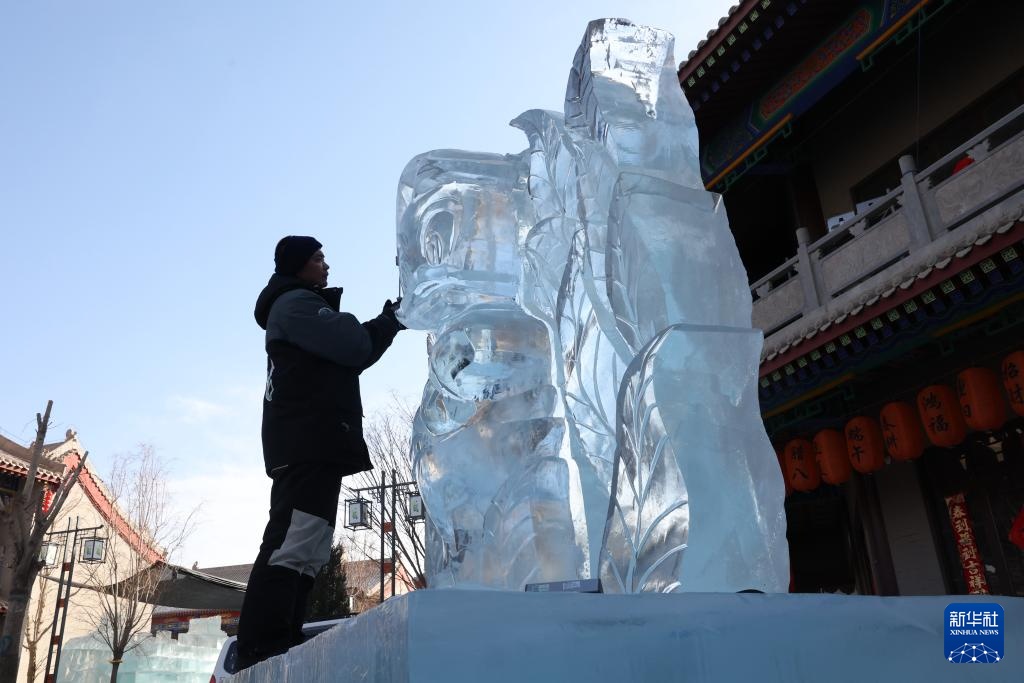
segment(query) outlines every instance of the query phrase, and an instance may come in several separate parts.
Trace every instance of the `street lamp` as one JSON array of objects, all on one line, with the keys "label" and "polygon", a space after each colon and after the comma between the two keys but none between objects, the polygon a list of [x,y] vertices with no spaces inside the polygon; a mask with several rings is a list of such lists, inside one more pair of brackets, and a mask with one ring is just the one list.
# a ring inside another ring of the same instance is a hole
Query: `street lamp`
[{"label": "street lamp", "polygon": [[346,520],[345,527],[349,529],[369,529],[371,526],[371,502],[361,497],[346,500]]},{"label": "street lamp", "polygon": [[67,612],[70,602],[70,595],[76,562],[78,544],[82,542],[81,561],[85,563],[98,563],[104,560],[106,539],[96,535],[104,527],[98,526],[85,528],[79,527],[79,520],[76,516],[74,529],[68,516],[66,530],[47,532],[46,540],[42,546],[39,559],[47,566],[60,565],[60,575],[58,580],[57,595],[51,629],[51,635],[43,681],[50,683],[56,680],[62,645],[64,640]]},{"label": "street lamp", "polygon": [[40,549],[39,560],[46,567],[51,567],[57,564],[57,555],[61,547],[60,543],[46,542],[42,544]]},{"label": "street lamp", "polygon": [[406,516],[407,520],[414,522],[425,520],[425,512],[423,500],[421,494],[417,491],[413,491],[408,494],[408,512]]},{"label": "street lamp", "polygon": [[[395,595],[397,570],[396,549],[397,492],[401,490],[406,497],[407,509],[406,519],[411,522],[419,521],[425,519],[425,509],[423,500],[414,481],[399,482],[397,471],[392,470],[391,483],[387,484],[387,472],[381,473],[381,484],[352,490],[359,497],[346,500],[346,529],[369,529],[371,525],[371,501],[362,497],[362,493],[369,492],[377,499],[380,505],[380,587],[379,602],[384,602],[384,577],[387,572],[391,572],[391,594]],[[391,558],[387,561],[384,553],[387,534],[390,534]],[[390,513],[390,520],[388,520],[387,490],[391,490]]]},{"label": "street lamp", "polygon": [[105,547],[106,539],[94,536],[83,540],[81,556],[81,561],[85,563],[102,563],[105,555]]}]

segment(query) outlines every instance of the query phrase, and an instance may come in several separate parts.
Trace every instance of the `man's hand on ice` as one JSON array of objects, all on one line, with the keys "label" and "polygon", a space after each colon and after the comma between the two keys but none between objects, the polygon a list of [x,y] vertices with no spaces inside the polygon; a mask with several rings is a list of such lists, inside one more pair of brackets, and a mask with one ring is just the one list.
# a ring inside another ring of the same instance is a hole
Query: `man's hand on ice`
[{"label": "man's hand on ice", "polygon": [[397,316],[397,311],[399,310],[402,298],[398,297],[393,303],[389,298],[385,303],[383,307],[382,313],[393,320],[397,325],[399,330],[407,329],[406,326],[401,323]]}]

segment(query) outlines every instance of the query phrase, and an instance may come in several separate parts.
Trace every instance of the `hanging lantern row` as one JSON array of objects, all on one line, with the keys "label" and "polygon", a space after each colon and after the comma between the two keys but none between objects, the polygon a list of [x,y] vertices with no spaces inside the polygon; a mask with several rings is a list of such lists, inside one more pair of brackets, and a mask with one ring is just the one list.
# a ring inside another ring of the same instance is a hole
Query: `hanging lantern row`
[{"label": "hanging lantern row", "polygon": [[1018,416],[1024,416],[1024,375],[1024,351],[1018,351],[1005,358],[1001,368],[1004,388],[1008,396],[1011,408]]},{"label": "hanging lantern row", "polygon": [[884,442],[888,453],[895,459],[899,461],[906,461],[914,459],[921,455],[926,447],[924,431],[918,418],[918,414],[914,407],[903,401],[889,403],[883,407],[880,413],[880,419]]},{"label": "hanging lantern row", "polygon": [[813,440],[814,451],[821,471],[822,480],[826,483],[835,485],[843,483],[849,479],[852,468],[851,462],[847,454],[845,437],[841,432],[835,429],[825,429],[816,434]]},{"label": "hanging lantern row", "polygon": [[971,367],[958,374],[956,384],[957,394],[966,425],[972,431],[989,431],[999,429],[1007,420],[1007,410],[1001,395],[1001,385],[999,375],[991,369],[980,367]]},{"label": "hanging lantern row", "polygon": [[1017,351],[1003,359],[1001,377],[989,368],[970,367],[957,374],[955,390],[943,384],[930,385],[918,392],[915,406],[903,401],[890,402],[881,409],[878,420],[867,416],[857,416],[848,421],[842,430],[822,429],[812,439],[792,438],[777,454],[784,477],[787,496],[793,491],[812,491],[822,483],[837,485],[849,480],[853,469],[865,475],[883,468],[887,455],[898,462],[920,458],[929,442],[938,447],[949,448],[960,445],[970,431],[992,431],[1002,427],[1008,416],[1002,390],[1008,395],[1010,408],[1018,415],[1024,416],[1024,351]]},{"label": "hanging lantern row", "polygon": [[930,385],[919,392],[917,396],[917,405],[922,424],[929,440],[936,446],[948,448],[957,446],[965,439],[968,431],[956,394],[951,388],[945,385]]},{"label": "hanging lantern row", "polygon": [[[346,515],[345,528],[352,529],[368,529],[372,527],[372,503],[369,499],[361,497],[346,500]],[[418,490],[413,490],[406,493],[408,511],[405,518],[411,522],[423,521],[426,516],[424,501]],[[386,531],[391,531],[393,527],[388,528],[393,522],[383,522]]]},{"label": "hanging lantern row", "polygon": [[881,428],[876,420],[863,416],[858,416],[847,422],[844,430],[848,455],[853,468],[864,475],[881,469],[885,461],[885,448]]}]

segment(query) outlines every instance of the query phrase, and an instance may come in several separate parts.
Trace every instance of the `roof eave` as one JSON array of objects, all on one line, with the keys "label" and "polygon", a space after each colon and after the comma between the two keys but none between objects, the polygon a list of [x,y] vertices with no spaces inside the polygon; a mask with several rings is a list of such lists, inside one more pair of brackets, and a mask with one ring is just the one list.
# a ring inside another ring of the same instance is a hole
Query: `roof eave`
[{"label": "roof eave", "polygon": [[731,7],[728,14],[720,19],[718,27],[709,31],[706,39],[694,50],[689,54],[687,60],[681,62],[677,72],[679,81],[681,85],[716,50],[758,4],[761,0],[744,0],[737,5]]}]

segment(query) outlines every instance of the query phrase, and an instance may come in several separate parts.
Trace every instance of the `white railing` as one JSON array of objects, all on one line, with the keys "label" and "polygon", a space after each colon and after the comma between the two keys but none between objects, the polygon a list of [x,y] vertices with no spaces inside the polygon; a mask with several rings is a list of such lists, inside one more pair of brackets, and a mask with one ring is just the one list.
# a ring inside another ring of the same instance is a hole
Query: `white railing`
[{"label": "white railing", "polygon": [[[797,229],[798,254],[751,285],[754,326],[765,331],[767,350],[773,338],[821,316],[815,315],[841,301],[854,298],[881,283],[888,282],[917,267],[931,265],[921,262],[941,250],[944,243],[956,243],[960,233],[989,213],[1000,211],[1007,202],[1024,204],[1024,109],[1022,105],[919,173],[911,156],[900,158],[901,185],[883,197],[866,212],[811,244],[806,228]],[[968,153],[974,162],[954,175],[953,166]]]}]

